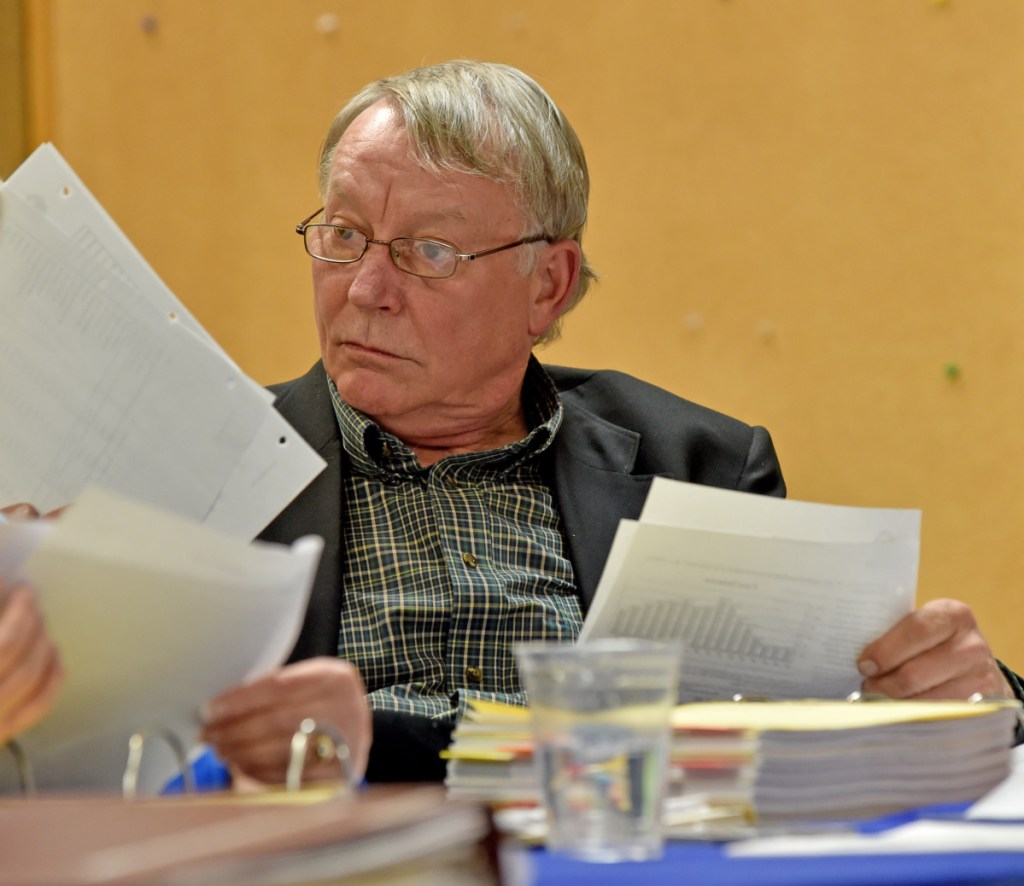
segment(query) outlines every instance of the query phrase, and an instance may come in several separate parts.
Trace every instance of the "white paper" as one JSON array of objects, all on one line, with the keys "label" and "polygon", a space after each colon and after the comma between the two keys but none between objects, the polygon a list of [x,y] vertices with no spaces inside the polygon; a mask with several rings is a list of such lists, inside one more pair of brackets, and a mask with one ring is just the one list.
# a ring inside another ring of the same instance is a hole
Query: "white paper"
[{"label": "white paper", "polygon": [[249,538],[255,537],[298,492],[306,487],[325,468],[325,462],[275,409],[266,409],[262,423],[245,451],[240,454],[236,464],[205,518],[206,525]]},{"label": "white paper", "polygon": [[917,543],[920,535],[921,511],[913,509],[850,507],[799,501],[681,482],[658,477],[653,480],[640,517],[641,522],[741,535],[823,542],[844,542],[907,541]]},{"label": "white paper", "polygon": [[0,262],[4,283],[0,293],[0,444],[0,501],[31,501],[43,511],[72,502],[88,481],[100,482],[199,521],[205,517],[238,459],[259,428],[267,408],[265,401],[211,350],[171,321],[161,329],[119,309],[115,293],[124,287],[114,278],[88,277],[78,256],[56,247],[45,219],[39,219],[22,200],[0,191]]},{"label": "white paper", "polygon": [[19,196],[45,217],[73,243],[90,257],[91,261],[120,280],[136,293],[145,293],[145,298],[134,298],[124,305],[125,309],[147,312],[155,311],[177,320],[229,360],[218,345],[153,270],[51,143],[39,145],[3,185],[5,191]]},{"label": "white paper", "polygon": [[917,854],[980,852],[1024,852],[1024,825],[986,824],[975,822],[934,821],[922,820],[878,833],[868,834],[851,833],[779,836],[740,841],[726,847],[726,854],[736,857],[756,857],[846,855]]},{"label": "white paper", "polygon": [[94,482],[251,539],[323,469],[324,463],[271,407],[272,395],[243,374],[202,330],[121,233],[51,145],[41,147],[0,190],[0,404],[0,502],[31,501],[44,511],[72,502],[88,482]]},{"label": "white paper", "polygon": [[[90,487],[59,521],[47,523],[41,540],[20,571],[35,586],[48,628],[60,651],[67,678],[55,707],[39,725],[18,739],[32,760],[37,784],[45,789],[119,789],[131,733],[148,726],[172,729],[188,748],[197,738],[199,707],[214,694],[266,671],[284,660],[297,638],[322,545],[320,538],[302,538],[291,547],[247,542]],[[171,755],[157,742],[145,750],[143,788],[152,791],[175,772]],[[12,523],[0,528],[0,548],[10,533],[31,530],[32,525]]]},{"label": "white paper", "polygon": [[1013,749],[1013,767],[1011,773],[1002,783],[971,806],[966,815],[970,820],[1015,821],[1024,822],[1024,744]]},{"label": "white paper", "polygon": [[9,581],[25,581],[23,568],[30,555],[41,542],[43,537],[50,529],[51,524],[47,521],[41,520],[24,521],[20,520],[8,521],[0,518],[0,577]]},{"label": "white paper", "polygon": [[580,636],[581,642],[608,636],[638,637],[681,643],[684,651],[681,702],[730,697],[735,693],[775,698],[842,697],[859,688],[862,680],[854,665],[860,650],[913,608],[917,577],[919,512],[831,507],[714,489],[656,478],[640,521],[621,523]]}]

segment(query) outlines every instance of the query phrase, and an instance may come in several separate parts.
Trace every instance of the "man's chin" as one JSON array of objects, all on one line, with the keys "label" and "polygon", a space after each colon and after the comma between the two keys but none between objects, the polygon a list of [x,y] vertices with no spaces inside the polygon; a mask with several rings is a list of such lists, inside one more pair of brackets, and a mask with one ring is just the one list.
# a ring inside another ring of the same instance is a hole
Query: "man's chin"
[{"label": "man's chin", "polygon": [[408,386],[390,378],[378,371],[363,369],[347,369],[332,376],[339,394],[346,403],[361,412],[372,417],[380,417],[400,413],[403,408],[403,402],[408,399]]}]

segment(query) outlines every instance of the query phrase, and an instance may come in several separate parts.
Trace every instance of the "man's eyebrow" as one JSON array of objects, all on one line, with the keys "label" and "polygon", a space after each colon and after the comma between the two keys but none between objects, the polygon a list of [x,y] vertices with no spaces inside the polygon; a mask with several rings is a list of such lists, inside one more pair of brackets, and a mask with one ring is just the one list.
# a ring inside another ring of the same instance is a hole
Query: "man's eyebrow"
[{"label": "man's eyebrow", "polygon": [[459,205],[454,205],[448,208],[432,208],[422,213],[417,213],[413,216],[415,220],[420,221],[448,220],[461,221],[465,221],[467,217]]},{"label": "man's eyebrow", "polygon": [[[407,221],[411,227],[427,226],[440,222],[463,222],[467,220],[467,216],[457,203],[446,207],[431,206],[414,212],[407,217]],[[325,205],[333,201],[337,204],[350,206],[354,204],[358,209],[358,203],[350,199],[342,188],[330,187],[326,196]]]}]

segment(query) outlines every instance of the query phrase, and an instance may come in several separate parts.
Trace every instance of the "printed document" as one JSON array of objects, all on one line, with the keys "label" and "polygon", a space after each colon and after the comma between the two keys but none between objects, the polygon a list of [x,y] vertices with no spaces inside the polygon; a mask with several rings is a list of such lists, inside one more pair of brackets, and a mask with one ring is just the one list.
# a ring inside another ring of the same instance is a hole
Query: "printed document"
[{"label": "printed document", "polygon": [[920,512],[912,510],[851,508],[786,500],[655,478],[639,521],[622,520],[579,641],[605,637],[640,637],[683,645],[683,675],[680,702],[733,697],[734,693],[765,698],[843,697],[858,689],[862,680],[854,665],[860,650],[914,608],[919,552]]},{"label": "printed document", "polygon": [[0,396],[0,502],[30,501],[45,511],[73,502],[88,483],[96,483],[243,537],[253,538],[324,468],[324,462],[271,406],[272,395],[241,372],[159,279],[51,145],[43,145],[0,187]]}]

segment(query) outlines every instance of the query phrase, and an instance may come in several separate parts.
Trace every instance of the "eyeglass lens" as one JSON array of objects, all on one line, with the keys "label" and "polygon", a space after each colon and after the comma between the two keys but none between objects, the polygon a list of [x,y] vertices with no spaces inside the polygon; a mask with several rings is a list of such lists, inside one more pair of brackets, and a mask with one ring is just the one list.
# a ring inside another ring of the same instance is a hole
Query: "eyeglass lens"
[{"label": "eyeglass lens", "polygon": [[[426,277],[447,277],[453,273],[457,262],[455,249],[450,245],[430,240],[411,238],[399,238],[387,243],[378,244],[388,246],[392,260],[399,269],[415,275]],[[307,250],[315,257],[335,262],[349,263],[361,259],[369,245],[379,241],[371,241],[358,230],[330,225],[319,224],[307,226],[304,232]]]}]

